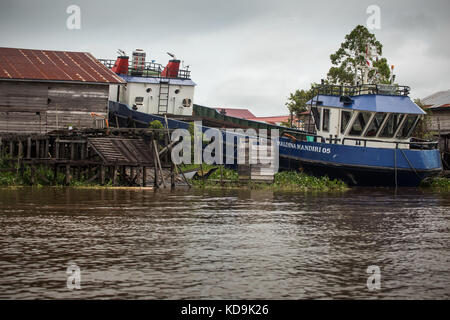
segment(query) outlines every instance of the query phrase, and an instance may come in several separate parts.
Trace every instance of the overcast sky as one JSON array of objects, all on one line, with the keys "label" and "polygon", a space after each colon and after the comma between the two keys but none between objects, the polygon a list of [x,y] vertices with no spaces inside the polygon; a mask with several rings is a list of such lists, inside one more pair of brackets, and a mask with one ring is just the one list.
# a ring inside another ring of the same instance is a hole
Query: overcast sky
[{"label": "overcast sky", "polygon": [[[325,77],[330,65],[329,55],[337,50],[346,35],[358,24],[365,25],[369,16],[366,12],[368,5],[378,5],[381,10],[381,29],[372,31],[384,46],[383,55],[395,68],[398,83],[413,87],[411,96],[422,98],[436,91],[450,89],[450,0],[392,1],[329,1],[205,0],[143,0],[125,1],[61,0],[57,1],[39,0],[30,1],[16,0],[0,0],[0,46],[11,47],[91,52],[95,57],[115,59],[117,48],[124,49],[130,56],[133,49],[142,48],[147,52],[147,56],[165,65],[169,58],[164,52],[173,52],[191,68],[192,78],[197,84],[194,102],[207,106],[236,107],[249,108],[256,116],[281,115],[288,113],[285,103],[290,92],[298,88],[309,88],[310,83],[319,81]],[[66,9],[71,3],[81,7],[81,30],[71,30],[66,27],[67,14]]]}]

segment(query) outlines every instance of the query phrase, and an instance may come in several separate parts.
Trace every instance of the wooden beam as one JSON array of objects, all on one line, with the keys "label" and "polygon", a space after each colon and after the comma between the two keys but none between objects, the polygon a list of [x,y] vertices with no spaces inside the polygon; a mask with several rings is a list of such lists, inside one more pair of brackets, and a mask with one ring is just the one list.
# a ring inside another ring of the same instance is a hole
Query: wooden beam
[{"label": "wooden beam", "polygon": [[65,183],[66,185],[70,185],[71,177],[70,166],[68,163],[65,167]]},{"label": "wooden beam", "polygon": [[105,183],[105,167],[106,166],[102,165],[100,167],[100,182],[103,186]]},{"label": "wooden beam", "polygon": [[159,170],[161,174],[162,182],[162,183],[165,189],[166,187],[166,186],[163,172],[158,153],[157,145],[155,140],[153,140],[154,152],[155,157],[157,162],[157,166],[159,166]]},{"label": "wooden beam", "polygon": [[31,137],[28,137],[27,140],[27,154],[26,158],[30,159],[31,157],[31,155],[32,141]]}]

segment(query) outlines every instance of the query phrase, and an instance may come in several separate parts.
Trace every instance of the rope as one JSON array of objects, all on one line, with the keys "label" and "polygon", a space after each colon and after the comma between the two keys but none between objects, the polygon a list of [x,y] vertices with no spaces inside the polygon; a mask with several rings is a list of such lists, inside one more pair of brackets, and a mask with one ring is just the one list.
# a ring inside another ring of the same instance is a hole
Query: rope
[{"label": "rope", "polygon": [[421,178],[420,176],[412,165],[411,163],[402,149],[400,149],[403,155],[407,161],[411,169],[413,169],[413,170],[418,178],[420,179]]},{"label": "rope", "polygon": [[394,150],[394,158],[395,174],[395,192],[397,192],[398,185],[397,176],[397,144],[396,147]]}]

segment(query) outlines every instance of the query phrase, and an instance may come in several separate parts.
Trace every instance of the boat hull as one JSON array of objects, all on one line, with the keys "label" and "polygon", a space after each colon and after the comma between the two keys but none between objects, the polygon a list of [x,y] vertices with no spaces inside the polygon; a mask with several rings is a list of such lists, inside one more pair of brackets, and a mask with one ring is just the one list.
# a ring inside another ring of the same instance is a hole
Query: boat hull
[{"label": "boat hull", "polygon": [[342,145],[299,141],[293,142],[288,139],[281,138],[280,143],[280,168],[289,168],[298,167],[317,176],[326,176],[343,180],[351,185],[366,186],[403,186],[414,187],[419,185],[424,179],[438,175],[442,170],[441,156],[438,150],[393,149]]}]

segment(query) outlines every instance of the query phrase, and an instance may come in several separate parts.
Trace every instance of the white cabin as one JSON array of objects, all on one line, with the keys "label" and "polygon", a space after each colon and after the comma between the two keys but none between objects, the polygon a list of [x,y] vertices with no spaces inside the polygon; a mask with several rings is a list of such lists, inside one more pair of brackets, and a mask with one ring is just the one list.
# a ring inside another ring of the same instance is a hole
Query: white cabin
[{"label": "white cabin", "polygon": [[168,53],[172,58],[165,67],[153,61],[145,61],[147,55],[142,50],[138,49],[133,52],[133,58],[130,62],[124,51],[119,50],[119,55],[116,60],[111,60],[99,59],[103,64],[114,72],[126,82],[126,85],[111,85],[109,89],[109,100],[115,102],[119,102],[127,105],[134,110],[149,114],[163,114],[189,116],[193,115],[194,90],[196,85],[190,78],[189,65],[180,70],[180,60],[177,60],[173,54]]},{"label": "white cabin", "polygon": [[110,86],[109,95],[109,100],[126,104],[137,111],[149,114],[167,114],[189,116],[193,115],[193,107],[195,83],[189,79],[163,79],[159,78],[126,76],[120,76],[128,83],[124,86],[117,86],[119,85]]},{"label": "white cabin", "polygon": [[420,119],[425,112],[413,102],[407,95],[409,88],[405,91],[400,91],[398,86],[388,94],[376,85],[365,85],[364,89],[350,95],[343,94],[344,90],[343,86],[324,86],[318,90],[319,94],[309,102],[319,139],[318,142],[334,143],[350,145],[385,148],[409,148],[412,134]]}]

